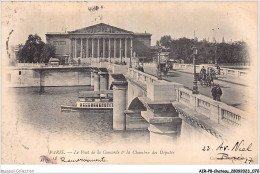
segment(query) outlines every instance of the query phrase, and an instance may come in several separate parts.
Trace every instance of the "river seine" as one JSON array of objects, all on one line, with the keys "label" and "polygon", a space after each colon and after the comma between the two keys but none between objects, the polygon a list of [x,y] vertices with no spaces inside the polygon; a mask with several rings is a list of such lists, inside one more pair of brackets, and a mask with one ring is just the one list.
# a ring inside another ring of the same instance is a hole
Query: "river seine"
[{"label": "river seine", "polygon": [[[116,144],[120,145],[125,144],[130,144],[136,142],[149,145],[149,131],[114,131],[112,127],[112,111],[100,111],[60,112],[60,105],[75,105],[78,98],[78,90],[94,90],[89,86],[85,86],[81,87],[45,87],[43,92],[39,92],[39,88],[8,88],[8,97],[12,99],[12,106],[7,106],[12,108],[9,113],[13,119],[10,120],[10,124],[16,125],[17,136],[23,132],[23,135],[36,130],[41,136],[50,138],[54,142],[57,138],[60,142],[67,138],[66,143],[70,142],[72,144],[76,144],[80,142],[86,145],[93,144],[105,146],[108,144]],[[33,139],[32,141],[37,141]]]}]

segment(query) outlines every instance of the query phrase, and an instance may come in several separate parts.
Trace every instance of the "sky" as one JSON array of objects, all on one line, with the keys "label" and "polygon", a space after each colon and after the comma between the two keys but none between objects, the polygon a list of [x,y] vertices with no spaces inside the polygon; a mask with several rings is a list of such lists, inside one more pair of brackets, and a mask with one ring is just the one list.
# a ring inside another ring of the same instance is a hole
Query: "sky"
[{"label": "sky", "polygon": [[[257,35],[257,2],[2,2],[2,45],[6,43],[9,35],[9,45],[24,44],[29,34],[37,34],[45,41],[45,34],[48,32],[59,32],[70,31],[86,27],[97,24],[101,22],[130,31],[137,32],[144,32],[151,33],[152,37],[151,42],[153,46],[162,35],[171,35],[171,37],[176,39],[181,37],[194,38],[194,32],[200,41],[204,38],[211,40],[215,37],[220,42],[224,36],[225,41],[250,40],[252,42]],[[96,6],[100,8],[97,10],[89,10]]]}]

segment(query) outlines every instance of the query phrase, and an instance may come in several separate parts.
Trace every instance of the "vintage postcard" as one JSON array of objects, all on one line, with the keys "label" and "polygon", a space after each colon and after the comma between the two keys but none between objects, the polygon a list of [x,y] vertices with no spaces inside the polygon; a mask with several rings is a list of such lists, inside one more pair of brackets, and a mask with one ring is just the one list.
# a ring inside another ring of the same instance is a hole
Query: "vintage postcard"
[{"label": "vintage postcard", "polygon": [[[1,3],[1,60],[2,67],[1,143],[1,164],[8,164],[214,164],[258,164],[258,20],[258,2],[149,2],[136,1],[132,2],[83,2],[54,2],[50,1],[30,2],[6,1]],[[245,172],[258,172],[249,169]]]}]

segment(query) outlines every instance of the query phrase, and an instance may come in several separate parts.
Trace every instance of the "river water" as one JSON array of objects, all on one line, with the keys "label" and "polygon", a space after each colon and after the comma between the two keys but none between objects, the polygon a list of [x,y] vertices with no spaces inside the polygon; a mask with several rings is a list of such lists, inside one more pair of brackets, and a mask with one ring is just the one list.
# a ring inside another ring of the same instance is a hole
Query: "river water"
[{"label": "river water", "polygon": [[[39,88],[21,88],[11,89],[11,92],[16,95],[17,107],[18,113],[20,113],[24,122],[32,125],[37,129],[44,129],[49,132],[62,132],[70,134],[74,134],[82,136],[82,138],[88,141],[92,141],[98,144],[103,144],[112,141],[130,141],[137,138],[145,141],[149,139],[149,133],[145,131],[134,131],[130,132],[126,131],[113,131],[112,124],[113,115],[112,111],[95,111],[65,112],[60,112],[60,105],[75,105],[78,98],[78,91],[83,90],[88,90],[86,91],[94,90],[89,86],[82,87],[45,87],[43,92],[39,92]],[[113,137],[114,140],[110,139]]]},{"label": "river water", "polygon": [[80,148],[89,146],[102,147],[113,147],[125,145],[133,145],[138,142],[138,144],[149,145],[149,131],[114,131],[112,127],[113,119],[112,111],[100,111],[60,112],[60,105],[75,105],[78,98],[78,90],[94,90],[89,86],[84,86],[82,87],[45,87],[44,92],[40,92],[39,88],[9,88],[7,92],[8,99],[13,99],[9,101],[5,101],[5,107],[9,108],[8,114],[2,117],[3,127],[2,131],[4,138],[3,148],[13,148],[13,144],[18,144],[17,146],[30,149],[31,147],[36,145],[51,149],[64,146],[65,150],[75,148]]}]

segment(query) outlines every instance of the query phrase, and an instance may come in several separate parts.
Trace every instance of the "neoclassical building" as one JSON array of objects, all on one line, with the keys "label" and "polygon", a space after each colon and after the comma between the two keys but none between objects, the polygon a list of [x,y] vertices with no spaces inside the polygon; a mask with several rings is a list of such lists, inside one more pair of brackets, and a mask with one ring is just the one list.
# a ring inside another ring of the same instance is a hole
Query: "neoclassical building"
[{"label": "neoclassical building", "polygon": [[47,43],[53,44],[56,48],[56,57],[60,58],[65,57],[73,58],[75,60],[81,59],[83,61],[95,60],[96,58],[107,59],[110,61],[121,60],[121,57],[124,61],[128,61],[130,56],[145,59],[151,59],[150,46],[151,48],[151,34],[147,33],[136,33],[122,29],[102,23],[76,30],[62,33],[47,33],[46,36]]}]

